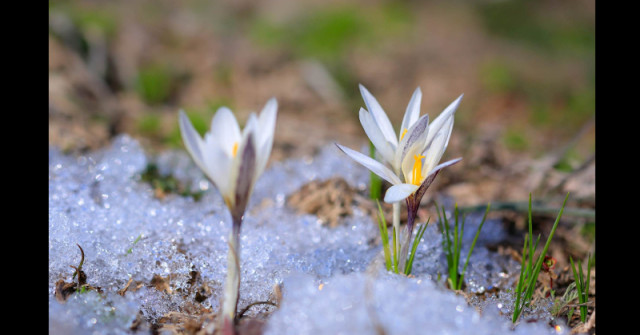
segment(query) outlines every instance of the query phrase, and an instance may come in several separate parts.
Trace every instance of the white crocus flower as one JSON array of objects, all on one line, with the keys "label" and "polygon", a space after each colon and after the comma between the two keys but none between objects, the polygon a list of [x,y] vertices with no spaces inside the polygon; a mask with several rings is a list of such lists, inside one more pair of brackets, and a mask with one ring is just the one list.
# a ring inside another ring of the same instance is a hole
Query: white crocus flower
[{"label": "white crocus flower", "polygon": [[218,189],[232,213],[236,210],[244,211],[243,205],[250,195],[256,180],[264,170],[272,148],[277,112],[277,100],[273,97],[267,103],[259,115],[251,113],[244,129],[241,131],[236,119],[232,112],[226,107],[219,108],[211,122],[211,129],[201,138],[184,112],[180,111],[179,123],[182,136],[185,146],[198,166]]},{"label": "white crocus flower", "polygon": [[360,120],[365,132],[382,157],[393,169],[361,153],[337,144],[340,149],[353,159],[392,184],[393,186],[387,190],[384,200],[389,203],[393,203],[403,200],[416,191],[427,180],[443,168],[458,162],[460,158],[449,161],[436,166],[447,147],[453,125],[454,114],[463,96],[459,97],[453,102],[434,120],[429,124],[428,115],[419,116],[419,110],[421,98],[420,87],[415,90],[405,113],[399,134],[395,133],[386,114],[378,102],[361,84],[360,89],[369,111],[360,108]]},{"label": "white crocus flower", "polygon": [[[385,193],[384,202],[394,203],[393,222],[396,234],[399,234],[399,202],[406,199],[408,210],[407,237],[410,238],[420,200],[441,169],[459,162],[461,158],[454,159],[441,164],[437,165],[447,147],[454,121],[454,114],[463,96],[462,94],[454,101],[435,119],[429,124],[428,114],[419,118],[419,112],[422,95],[419,86],[414,92],[405,112],[399,133],[395,132],[385,112],[375,98],[364,86],[360,85],[360,90],[368,110],[360,109],[360,120],[365,132],[383,159],[392,169],[377,161],[361,153],[337,144],[340,149],[353,159],[393,185]],[[402,245],[401,257],[401,267],[403,267],[408,242]]]},{"label": "white crocus flower", "polygon": [[239,275],[239,236],[242,221],[246,207],[256,181],[265,169],[272,147],[277,113],[277,100],[273,97],[265,105],[259,116],[251,112],[244,129],[241,130],[232,112],[226,107],[219,108],[212,120],[210,131],[201,138],[184,112],[180,111],[179,121],[181,133],[185,146],[197,165],[217,188],[223,197],[232,217],[233,225],[229,240],[230,247],[228,261],[228,269],[222,314],[223,318],[223,324],[227,327],[233,324],[236,312],[240,280]]}]

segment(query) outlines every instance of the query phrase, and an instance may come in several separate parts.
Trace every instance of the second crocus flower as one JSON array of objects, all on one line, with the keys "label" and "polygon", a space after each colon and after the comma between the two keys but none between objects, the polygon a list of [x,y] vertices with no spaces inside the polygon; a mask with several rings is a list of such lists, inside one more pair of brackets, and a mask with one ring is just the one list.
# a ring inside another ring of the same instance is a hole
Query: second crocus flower
[{"label": "second crocus flower", "polygon": [[265,169],[272,148],[277,112],[277,104],[276,99],[272,98],[265,105],[259,116],[251,112],[245,127],[241,130],[235,117],[231,111],[225,107],[219,108],[212,120],[210,130],[201,138],[184,112],[180,110],[179,121],[181,133],[185,146],[196,164],[219,190],[232,216],[232,229],[229,239],[229,253],[222,314],[223,319],[222,323],[224,328],[232,327],[236,313],[240,280],[240,252],[239,237],[244,214],[256,181]]}]

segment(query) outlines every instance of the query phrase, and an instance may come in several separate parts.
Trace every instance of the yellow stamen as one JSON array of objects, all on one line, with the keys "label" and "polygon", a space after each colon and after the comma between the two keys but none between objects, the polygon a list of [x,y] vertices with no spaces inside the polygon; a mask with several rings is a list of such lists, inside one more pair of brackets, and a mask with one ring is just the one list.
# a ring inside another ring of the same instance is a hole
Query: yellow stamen
[{"label": "yellow stamen", "polygon": [[422,158],[426,157],[422,155],[414,155],[414,161],[415,159],[414,165],[412,171],[412,184],[416,185],[420,185],[422,181]]},{"label": "yellow stamen", "polygon": [[232,156],[235,157],[237,153],[238,147],[238,142],[235,142],[232,149]]},{"label": "yellow stamen", "polygon": [[401,141],[408,131],[409,130],[405,128],[401,135],[400,140]]}]

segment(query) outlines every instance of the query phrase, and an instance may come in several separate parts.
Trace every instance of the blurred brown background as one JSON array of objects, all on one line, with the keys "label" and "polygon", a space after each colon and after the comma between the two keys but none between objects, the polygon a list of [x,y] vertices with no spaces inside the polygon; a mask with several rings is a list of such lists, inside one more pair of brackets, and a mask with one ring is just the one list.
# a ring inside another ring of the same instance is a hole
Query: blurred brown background
[{"label": "blurred brown background", "polygon": [[177,1],[143,0],[139,1],[49,1],[49,143],[68,152],[81,152],[106,146],[113,137],[124,132],[138,139],[150,153],[182,146],[177,121],[177,111],[184,108],[199,131],[204,132],[218,106],[229,106],[242,124],[250,111],[259,111],[270,97],[276,97],[280,105],[272,161],[314,154],[320,148],[335,141],[359,150],[368,140],[358,121],[358,109],[364,106],[357,84],[363,83],[382,105],[397,129],[413,90],[419,85],[423,93],[421,112],[434,118],[461,93],[466,94],[457,113],[452,138],[444,159],[462,156],[465,160],[439,177],[433,187],[452,196],[462,205],[474,205],[494,201],[522,201],[532,192],[536,198],[556,204],[570,190],[572,207],[595,208],[595,0],[559,1],[386,1],[282,0],[260,1]]}]

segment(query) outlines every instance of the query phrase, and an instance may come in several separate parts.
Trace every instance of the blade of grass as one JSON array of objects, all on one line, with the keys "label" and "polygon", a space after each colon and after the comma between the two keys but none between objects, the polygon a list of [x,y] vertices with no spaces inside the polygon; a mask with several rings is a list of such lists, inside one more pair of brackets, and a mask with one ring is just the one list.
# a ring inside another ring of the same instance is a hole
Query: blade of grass
[{"label": "blade of grass", "polygon": [[[381,198],[382,181],[380,177],[375,174],[376,173],[371,172],[370,175],[370,198],[373,199],[377,200]],[[375,155],[376,151],[375,147],[371,141],[370,143],[370,157],[374,159],[375,159]]]},{"label": "blade of grass", "polygon": [[[574,276],[574,280],[576,283],[576,287],[578,291],[579,302],[581,303],[583,302],[582,285],[580,278],[577,273],[573,260],[571,256],[569,256],[573,274]],[[586,314],[584,318],[583,319],[583,314],[582,307],[580,307],[581,319],[582,320],[586,320]]]},{"label": "blade of grass", "polygon": [[525,296],[526,301],[530,301],[533,293],[542,264],[544,257],[547,252],[552,238],[554,234],[559,222],[563,212],[565,206],[569,196],[569,194],[567,194],[562,206],[546,242],[542,252],[539,256],[536,263],[533,274],[529,279],[529,281]]},{"label": "blade of grass", "polygon": [[521,310],[520,306],[520,302],[522,295],[522,290],[524,286],[525,280],[525,274],[526,260],[527,258],[525,254],[527,251],[528,238],[527,240],[528,235],[525,235],[523,251],[522,250],[521,269],[520,274],[516,288],[515,295],[516,293],[516,301],[514,307],[514,311],[512,319],[512,322],[515,323],[520,314]]},{"label": "blade of grass", "polygon": [[[461,213],[459,212],[457,204],[455,206],[455,213],[456,225],[459,226],[458,241],[458,245],[455,256],[456,256],[455,264],[455,268],[456,276],[453,282],[454,286],[458,281],[462,274],[458,272],[460,261],[460,256],[462,248],[462,242],[464,234],[464,230],[466,219],[466,215],[462,215],[461,223],[458,221],[460,217]],[[455,287],[455,289],[460,289],[460,287]]]},{"label": "blade of grass", "polygon": [[[531,239],[530,243],[529,258],[529,262],[528,275],[532,274],[531,273],[531,268],[533,264],[533,259],[535,251],[537,247],[537,241],[534,247],[533,241],[532,224],[532,196],[530,192],[529,197],[528,217],[528,221],[529,235]],[[539,241],[539,236],[538,239]]]},{"label": "blade of grass", "polygon": [[[590,277],[591,267],[593,262],[592,255],[589,255],[588,260],[587,272],[586,275],[587,279],[586,280],[586,284],[584,290],[584,303],[588,302],[589,291],[590,283]],[[587,308],[588,307],[584,306],[584,311],[585,319],[584,323],[586,320],[587,312]]]},{"label": "blade of grass", "polygon": [[453,240],[454,242],[452,260],[453,258],[453,263],[449,270],[449,278],[453,283],[457,282],[458,259],[459,257],[459,243],[460,245],[459,236],[459,227],[458,216],[457,205],[454,209],[454,233]]},{"label": "blade of grass", "polygon": [[378,219],[379,225],[383,246],[385,261],[387,271],[390,271],[392,266],[390,253],[389,246],[389,242],[387,226],[383,211],[380,204],[376,198],[377,207],[378,205],[379,214]]},{"label": "blade of grass", "polygon": [[411,274],[411,271],[414,258],[417,248],[420,242],[429,222],[429,218],[426,223],[419,228],[413,243],[412,245],[411,254],[409,258],[405,267],[405,274],[407,275]]},{"label": "blade of grass", "polygon": [[395,226],[392,231],[392,235],[393,253],[393,272],[397,274],[398,272],[398,259],[397,250],[398,250],[396,246],[397,244],[396,237]]},{"label": "blade of grass", "polygon": [[[578,260],[578,268],[580,279],[580,285],[583,286],[579,301],[581,305],[582,304],[586,302],[586,296],[587,294],[586,287],[584,287],[585,280],[583,274],[583,269],[582,265],[581,260]],[[587,307],[585,306],[580,306],[581,319],[582,323],[586,321]]]}]

